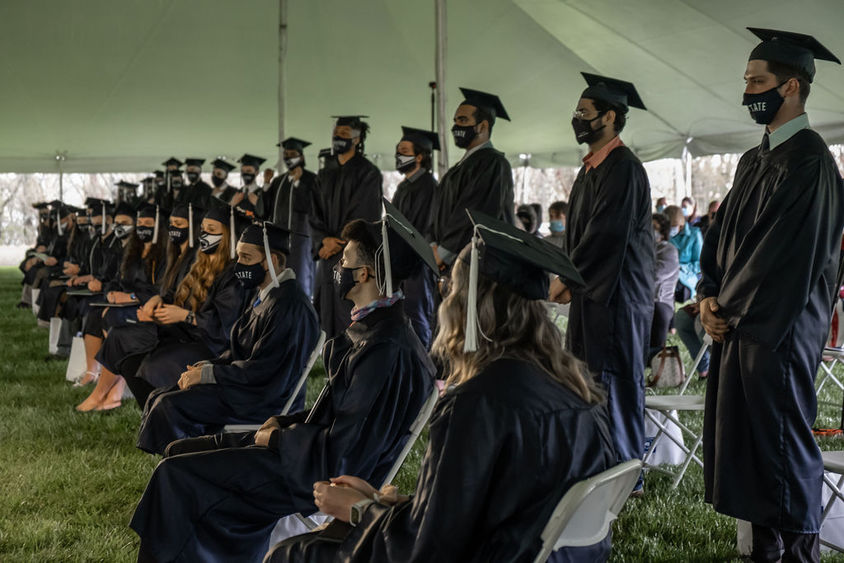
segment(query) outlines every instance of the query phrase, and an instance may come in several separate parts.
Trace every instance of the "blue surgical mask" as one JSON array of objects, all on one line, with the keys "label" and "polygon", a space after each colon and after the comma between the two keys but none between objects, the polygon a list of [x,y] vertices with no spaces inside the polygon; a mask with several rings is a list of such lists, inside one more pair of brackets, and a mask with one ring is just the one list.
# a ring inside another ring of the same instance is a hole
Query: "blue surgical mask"
[{"label": "blue surgical mask", "polygon": [[693,211],[694,210],[690,207],[683,206],[682,208],[682,212],[683,216],[687,218],[691,216]]},{"label": "blue surgical mask", "polygon": [[565,231],[565,225],[562,220],[553,220],[549,222],[549,228],[552,233],[561,233]]},{"label": "blue surgical mask", "polygon": [[677,226],[671,226],[670,229],[669,236],[672,238],[679,234],[680,230],[681,229]]}]

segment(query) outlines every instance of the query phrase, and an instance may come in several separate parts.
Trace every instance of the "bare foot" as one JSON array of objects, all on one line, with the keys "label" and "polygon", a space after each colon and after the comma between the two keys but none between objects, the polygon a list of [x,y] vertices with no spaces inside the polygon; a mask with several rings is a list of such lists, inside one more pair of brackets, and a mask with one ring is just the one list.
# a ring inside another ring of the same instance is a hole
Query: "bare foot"
[{"label": "bare foot", "polygon": [[75,408],[80,412],[86,412],[96,410],[102,405],[106,403],[115,401],[115,396],[112,392],[114,391],[115,387],[119,387],[119,392],[116,396],[116,399],[119,403],[125,381],[122,377],[117,376],[110,384],[102,380],[98,382],[97,386],[85,400]]},{"label": "bare foot", "polygon": [[103,397],[99,394],[93,391],[83,402],[76,406],[76,410],[79,412],[87,412],[96,409],[103,401]]},{"label": "bare foot", "polygon": [[95,410],[100,411],[111,410],[120,407],[122,403],[122,397],[126,384],[123,378],[118,376],[113,386],[112,386],[104,400],[97,406]]}]

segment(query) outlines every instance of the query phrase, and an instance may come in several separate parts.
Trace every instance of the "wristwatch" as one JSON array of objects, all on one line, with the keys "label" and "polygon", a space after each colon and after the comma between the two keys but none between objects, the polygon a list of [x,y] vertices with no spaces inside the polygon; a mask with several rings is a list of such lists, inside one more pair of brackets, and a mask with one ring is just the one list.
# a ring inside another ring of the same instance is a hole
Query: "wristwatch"
[{"label": "wristwatch", "polygon": [[370,505],[375,503],[373,499],[366,498],[356,503],[351,507],[350,514],[349,524],[353,526],[357,526],[361,521],[362,517],[366,510]]},{"label": "wristwatch", "polygon": [[195,315],[193,311],[189,311],[185,319],[186,324],[194,325]]}]

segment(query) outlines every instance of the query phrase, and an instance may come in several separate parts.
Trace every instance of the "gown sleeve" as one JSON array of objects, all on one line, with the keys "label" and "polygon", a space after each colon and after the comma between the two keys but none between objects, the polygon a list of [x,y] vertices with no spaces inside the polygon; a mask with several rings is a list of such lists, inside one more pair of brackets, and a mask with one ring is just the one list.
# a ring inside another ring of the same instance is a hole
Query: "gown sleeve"
[{"label": "gown sleeve", "polygon": [[206,301],[196,315],[196,327],[204,333],[203,341],[213,353],[218,353],[228,347],[230,331],[240,314],[242,307],[243,292],[242,287],[232,273],[230,268],[220,275],[224,277],[213,296],[209,292],[209,298],[213,300],[210,304]]}]

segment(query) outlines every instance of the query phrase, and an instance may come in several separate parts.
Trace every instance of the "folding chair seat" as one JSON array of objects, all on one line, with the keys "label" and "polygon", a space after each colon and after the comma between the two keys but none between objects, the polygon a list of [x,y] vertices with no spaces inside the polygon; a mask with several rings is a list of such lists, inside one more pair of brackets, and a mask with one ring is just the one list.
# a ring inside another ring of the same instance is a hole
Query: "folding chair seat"
[{"label": "folding chair seat", "polygon": [[609,532],[612,522],[616,519],[636,482],[641,471],[642,463],[638,460],[630,460],[573,485],[563,496],[557,505],[541,534],[542,548],[533,563],[544,563],[553,551],[566,547],[579,547],[593,545],[603,540]]},{"label": "folding chair seat", "polygon": [[[672,488],[676,488],[679,484],[692,461],[703,467],[703,463],[696,453],[702,443],[702,433],[697,433],[681,422],[679,416],[679,412],[702,412],[705,407],[704,395],[684,395],[698,365],[713,341],[707,334],[703,340],[703,344],[692,365],[687,371],[687,377],[678,394],[664,395],[648,395],[645,399],[645,416],[659,429],[642,461],[646,468],[664,472],[674,476]],[[653,458],[662,437],[667,438],[679,448],[682,453],[682,462],[678,470],[674,471],[665,469],[649,462]],[[685,446],[684,436],[690,439],[691,446]],[[673,430],[679,429],[679,434]]]},{"label": "folding chair seat", "polygon": [[[842,492],[842,485],[844,485],[844,451],[827,451],[822,453],[824,468],[824,483],[829,490],[831,495],[824,508],[821,521],[821,534],[820,543],[825,546],[840,552],[844,552],[844,546],[834,543],[825,537],[823,526],[835,506],[836,501],[844,501],[844,492]],[[829,473],[833,473],[838,475],[837,482]]]},{"label": "folding chair seat", "polygon": [[[306,381],[317,359],[321,354],[326,338],[326,333],[321,331],[317,342],[306,364],[294,389],[282,410],[279,414],[284,415],[288,414],[295,400]],[[223,432],[227,433],[232,432],[246,432],[257,431],[261,425],[257,424],[231,424],[224,427]]]}]

